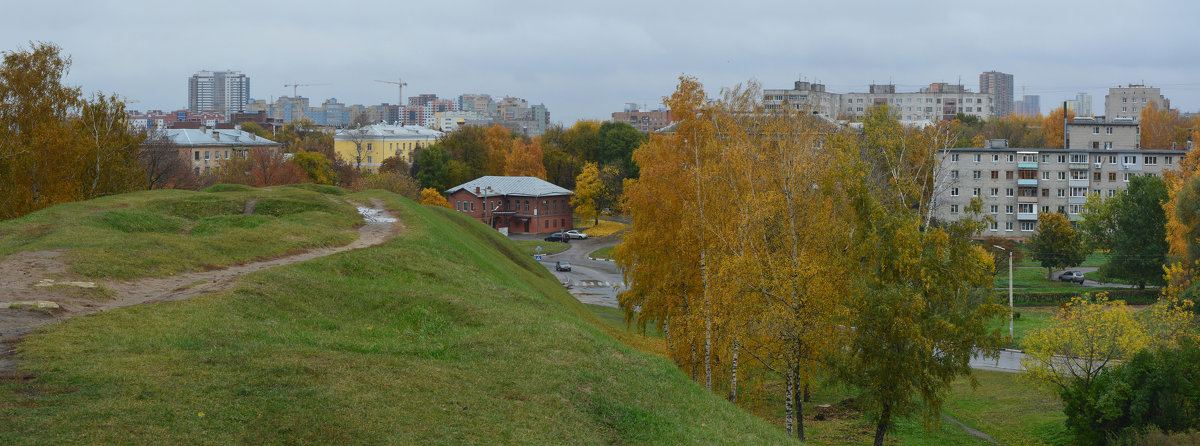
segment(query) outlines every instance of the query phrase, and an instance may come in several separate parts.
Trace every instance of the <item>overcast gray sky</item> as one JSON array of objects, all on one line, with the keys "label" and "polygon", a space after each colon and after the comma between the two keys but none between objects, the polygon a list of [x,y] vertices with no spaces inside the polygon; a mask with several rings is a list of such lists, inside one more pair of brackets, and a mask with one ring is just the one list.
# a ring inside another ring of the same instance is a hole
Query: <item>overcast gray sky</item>
[{"label": "overcast gray sky", "polygon": [[0,50],[11,51],[38,40],[56,43],[74,59],[68,82],[92,91],[115,92],[137,102],[129,108],[173,110],[187,107],[187,77],[199,70],[239,70],[251,78],[251,97],[268,99],[293,93],[287,83],[331,83],[299,90],[316,104],[332,96],[347,104],[396,103],[396,87],[373,81],[405,79],[404,97],[426,92],[449,98],[465,92],[516,96],[548,106],[553,121],[570,124],[579,119],[607,119],[628,101],[656,106],[675,86],[681,73],[698,77],[710,93],[754,78],[766,88],[789,88],[797,78],[824,82],[832,92],[864,91],[869,83],[894,82],[900,91],[912,91],[931,82],[959,82],[976,91],[980,72],[994,70],[1014,74],[1015,92],[1041,95],[1043,113],[1078,91],[1091,92],[1096,112],[1101,112],[1107,87],[1133,82],[1160,87],[1175,107],[1191,113],[1200,108],[1200,2],[1184,1],[883,1],[604,1],[454,1],[108,2],[0,0]]}]

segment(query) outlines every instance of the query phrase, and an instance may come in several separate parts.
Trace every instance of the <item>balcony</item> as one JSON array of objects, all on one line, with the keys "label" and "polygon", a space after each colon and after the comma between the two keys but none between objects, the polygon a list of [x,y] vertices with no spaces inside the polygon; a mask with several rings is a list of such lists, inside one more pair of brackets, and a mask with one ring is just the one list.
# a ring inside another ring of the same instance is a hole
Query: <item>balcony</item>
[{"label": "balcony", "polygon": [[1081,214],[1069,214],[1068,217],[1069,221],[1074,222],[1079,222],[1084,220],[1083,215]]},{"label": "balcony", "polygon": [[1071,204],[1075,204],[1079,205],[1086,204],[1087,197],[1069,197],[1068,199],[1068,203]]},{"label": "balcony", "polygon": [[1017,219],[1020,221],[1037,221],[1039,215],[1035,212],[1029,213],[1025,213],[1017,212]]},{"label": "balcony", "polygon": [[1068,165],[1069,169],[1089,169],[1091,166],[1090,162],[1084,161],[1082,162],[1069,162]]},{"label": "balcony", "polygon": [[1038,163],[1036,162],[1019,162],[1018,164],[1018,168],[1021,169],[1037,169],[1038,167]]},{"label": "balcony", "polygon": [[1034,196],[1018,196],[1017,198],[1017,202],[1020,203],[1034,203],[1038,202],[1038,197]]},{"label": "balcony", "polygon": [[1089,187],[1089,180],[1085,179],[1071,179],[1067,182],[1069,187]]},{"label": "balcony", "polygon": [[1017,182],[1018,186],[1037,186],[1038,184],[1038,180],[1036,179],[1018,179]]}]

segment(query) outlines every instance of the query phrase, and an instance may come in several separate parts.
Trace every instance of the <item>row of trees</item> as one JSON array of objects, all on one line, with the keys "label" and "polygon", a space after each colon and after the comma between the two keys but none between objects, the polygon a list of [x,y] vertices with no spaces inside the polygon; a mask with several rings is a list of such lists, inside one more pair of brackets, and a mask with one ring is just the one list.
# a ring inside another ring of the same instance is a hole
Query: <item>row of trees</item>
[{"label": "row of trees", "polygon": [[138,167],[138,149],[143,137],[129,131],[123,103],[119,98],[98,93],[85,98],[80,88],[66,86],[62,82],[71,65],[70,59],[62,57],[59,48],[51,44],[35,43],[30,49],[3,53],[3,63],[0,67],[0,219],[13,218],[57,203],[87,199],[145,188],[147,181]]},{"label": "row of trees", "polygon": [[[1195,366],[1200,338],[1196,305],[1200,264],[1200,182],[1200,155],[1194,150],[1183,156],[1178,170],[1166,171],[1163,177],[1133,176],[1127,190],[1112,197],[1088,196],[1078,234],[1074,234],[1061,214],[1045,214],[1039,217],[1039,228],[1030,251],[1046,265],[1075,265],[1091,250],[1108,250],[1111,261],[1101,269],[1104,274],[1140,284],[1163,284],[1158,303],[1136,313],[1120,301],[1109,301],[1103,294],[1081,296],[1062,308],[1052,324],[1026,337],[1026,377],[1053,390],[1063,400],[1067,426],[1079,444],[1096,444],[1135,441],[1149,431],[1179,433],[1200,428],[1200,383]],[[1142,147],[1164,149],[1188,139],[1181,127],[1190,126],[1173,111],[1149,108],[1142,114]],[[1163,122],[1175,122],[1167,127],[1158,125]],[[1192,140],[1200,137],[1193,129]]]},{"label": "row of trees", "polygon": [[553,126],[539,137],[531,138],[512,132],[498,125],[488,127],[466,126],[445,136],[435,144],[423,147],[415,152],[411,174],[422,186],[442,190],[485,175],[518,176],[532,176],[541,178],[568,189],[576,189],[576,179],[590,162],[596,165],[603,193],[597,196],[598,207],[617,207],[624,178],[637,177],[637,170],[632,161],[633,151],[645,141],[646,136],[628,124],[610,122],[580,121],[569,128]]},{"label": "row of trees", "polygon": [[653,137],[633,155],[642,175],[625,182],[625,204],[635,223],[614,253],[631,287],[618,298],[630,322],[662,326],[671,358],[709,389],[724,387],[733,401],[737,401],[740,366],[747,359],[781,377],[787,430],[803,440],[803,400],[819,374],[858,387],[876,420],[876,445],[898,417],[920,412],[928,423],[936,423],[944,392],[955,378],[971,373],[967,362],[976,351],[993,352],[1001,343],[1000,331],[985,328],[1005,310],[988,300],[994,260],[970,240],[984,224],[975,206],[973,217],[940,227],[929,227],[939,151],[954,143],[953,122],[924,129],[905,128],[889,116],[886,107],[873,109],[864,120],[863,133],[846,133],[812,116],[763,110],[757,85],[726,91],[722,100],[709,104],[700,83],[685,76],[667,103],[680,119],[674,133]]},{"label": "row of trees", "polygon": [[[1068,120],[1075,118],[1075,112],[1058,107],[1046,115],[1012,115],[984,120],[961,114],[957,118],[962,126],[955,143],[956,147],[983,147],[987,139],[1007,139],[1011,147],[1059,149],[1064,147],[1064,113]],[[1198,140],[1192,135],[1200,128],[1200,115],[1187,119],[1177,109],[1158,109],[1151,104],[1140,112],[1140,148],[1147,150],[1170,150],[1185,147],[1188,141]]]},{"label": "row of trees", "polygon": [[63,84],[72,62],[63,54],[58,46],[36,42],[29,48],[3,53],[3,64],[0,68],[0,219],[14,218],[54,204],[147,189],[170,188],[199,189],[218,182],[265,186],[303,182],[338,185],[350,188],[384,188],[417,199],[418,185],[407,174],[407,165],[401,173],[365,174],[335,155],[332,135],[308,121],[293,122],[270,133],[254,123],[244,123],[241,129],[281,143],[284,150],[252,150],[247,157],[220,161],[219,168],[209,174],[196,174],[181,149],[162,133],[142,133],[131,130],[121,98],[98,93],[85,98],[80,88]]}]

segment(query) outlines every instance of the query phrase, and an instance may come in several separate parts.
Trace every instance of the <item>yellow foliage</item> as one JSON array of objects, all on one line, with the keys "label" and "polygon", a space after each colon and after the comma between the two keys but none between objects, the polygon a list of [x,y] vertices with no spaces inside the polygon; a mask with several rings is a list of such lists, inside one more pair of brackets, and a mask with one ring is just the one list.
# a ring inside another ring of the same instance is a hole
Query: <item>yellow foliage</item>
[{"label": "yellow foliage", "polygon": [[451,204],[448,201],[439,191],[433,188],[426,188],[421,190],[420,197],[421,195],[420,204],[424,205],[439,206],[448,208],[452,208]]},{"label": "yellow foliage", "polygon": [[1109,301],[1105,293],[1097,293],[1091,301],[1085,297],[1076,297],[1062,308],[1053,323],[1027,335],[1024,342],[1026,355],[1022,362],[1025,372],[1024,377],[1036,383],[1060,390],[1068,387],[1076,380],[1083,380],[1090,383],[1105,367],[1130,358],[1151,345],[1151,336],[1123,301]]}]

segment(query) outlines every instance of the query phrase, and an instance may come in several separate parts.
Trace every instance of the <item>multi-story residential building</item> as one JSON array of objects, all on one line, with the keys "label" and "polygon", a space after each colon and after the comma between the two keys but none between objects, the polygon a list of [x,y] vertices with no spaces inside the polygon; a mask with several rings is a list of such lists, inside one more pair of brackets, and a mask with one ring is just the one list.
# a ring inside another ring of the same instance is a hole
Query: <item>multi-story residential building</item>
[{"label": "multi-story residential building", "polygon": [[212,112],[220,113],[225,116],[230,116],[234,113],[247,111],[246,107],[250,97],[250,81],[248,77],[238,71],[199,71],[189,78],[188,88],[189,105],[188,109],[191,113]]},{"label": "multi-story residential building", "polygon": [[1044,212],[1063,212],[1072,221],[1082,220],[1082,208],[1089,193],[1109,197],[1127,188],[1129,180],[1136,175],[1161,176],[1163,171],[1177,168],[1177,163],[1186,155],[1186,151],[1150,151],[1131,149],[1036,149],[1010,148],[1005,140],[990,140],[985,148],[952,148],[942,152],[933,210],[934,219],[941,221],[952,221],[963,217],[972,199],[982,200],[983,214],[993,219],[981,235],[1020,238],[1028,238],[1036,229],[1038,214]]},{"label": "multi-story residential building", "polygon": [[1134,120],[1140,120],[1140,112],[1152,103],[1157,109],[1167,109],[1171,106],[1169,100],[1162,95],[1159,88],[1146,86],[1138,84],[1129,84],[1125,87],[1115,87],[1109,89],[1109,94],[1105,96],[1105,119],[1111,120],[1126,118]]},{"label": "multi-story residential building", "polygon": [[1040,95],[1024,95],[1022,100],[1014,101],[1014,114],[1033,116],[1041,115],[1040,108]]},{"label": "multi-story residential building", "polygon": [[484,176],[445,191],[452,206],[456,211],[468,214],[493,228],[515,232],[532,233],[544,233],[570,229],[573,225],[573,207],[570,202],[571,191],[535,177]]},{"label": "multi-story residential building", "polygon": [[417,149],[435,143],[444,133],[419,126],[406,126],[382,124],[375,124],[356,129],[345,129],[336,133],[334,137],[334,150],[343,161],[362,169],[377,171],[384,159],[395,156],[400,156],[407,162],[412,163],[412,152]]},{"label": "multi-story residential building", "polygon": [[452,132],[457,130],[460,126],[469,125],[488,126],[494,121],[483,114],[472,111],[447,111],[435,113],[431,128],[444,132]]},{"label": "multi-story residential building", "polygon": [[1111,121],[1105,121],[1090,117],[1076,117],[1067,126],[1067,145],[1069,149],[1078,150],[1135,150],[1140,149],[1140,127],[1138,123],[1129,119],[1118,119]]},{"label": "multi-story residential building", "polygon": [[792,90],[765,89],[763,95],[764,106],[768,109],[787,107],[796,110],[805,110],[830,118],[861,118],[871,106],[886,104],[891,105],[891,113],[902,121],[933,121],[952,120],[958,112],[986,120],[996,115],[994,94],[970,92],[961,85],[934,83],[918,92],[896,92],[895,84],[871,85],[867,93],[828,93],[824,85],[798,81]]},{"label": "multi-story residential building", "polygon": [[221,161],[226,161],[236,158],[244,158],[253,150],[259,148],[278,150],[281,144],[238,129],[214,129],[203,127],[195,129],[167,129],[162,131],[169,140],[179,146],[180,155],[190,162],[194,175],[206,174],[219,170]]},{"label": "multi-story residential building", "polygon": [[801,81],[796,81],[792,90],[780,89],[764,89],[763,98],[764,106],[768,109],[777,109],[786,106],[796,111],[805,110],[829,118],[835,118],[839,115],[840,95],[827,92],[824,84]]},{"label": "multi-story residential building", "polygon": [[990,93],[994,95],[995,99],[995,116],[1000,117],[1007,116],[1013,112],[1013,98],[1014,94],[1013,85],[1013,75],[994,71],[980,73],[979,80],[979,89],[980,93]]},{"label": "multi-story residential building", "polygon": [[663,108],[655,110],[640,110],[636,103],[627,103],[623,112],[616,112],[612,113],[612,122],[623,122],[631,125],[640,131],[648,133],[656,131],[669,125],[674,121],[673,116],[670,111]]},{"label": "multi-story residential building", "polygon": [[891,105],[891,113],[898,119],[906,121],[951,121],[960,113],[982,119],[989,119],[995,116],[995,104],[994,95],[989,93],[977,93],[967,90],[961,85],[934,83],[918,92],[896,93],[894,85],[871,85],[868,93],[846,93],[840,95],[840,115],[844,117],[859,118],[865,116],[865,110],[872,106],[886,104]]}]

